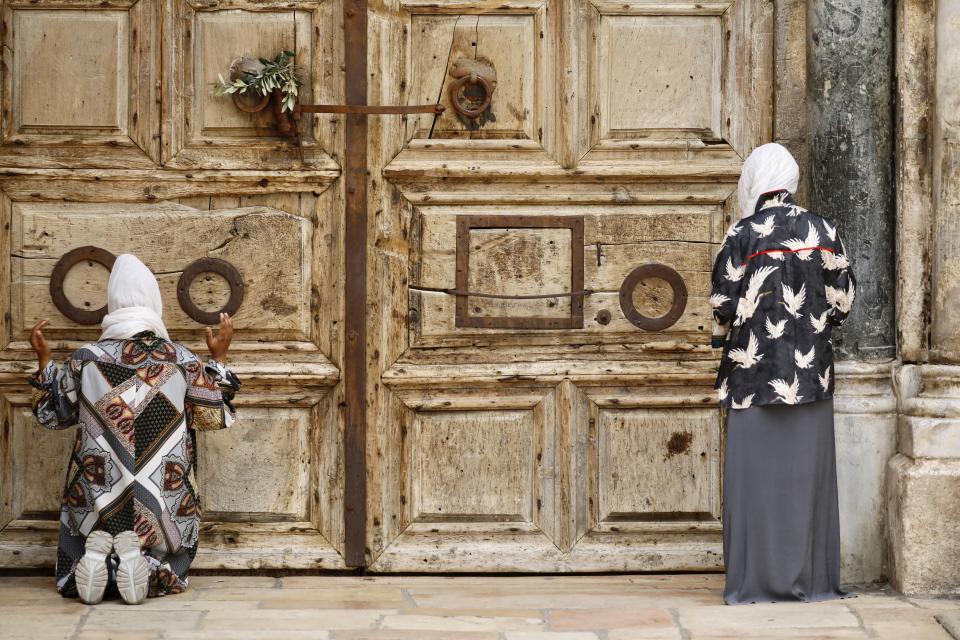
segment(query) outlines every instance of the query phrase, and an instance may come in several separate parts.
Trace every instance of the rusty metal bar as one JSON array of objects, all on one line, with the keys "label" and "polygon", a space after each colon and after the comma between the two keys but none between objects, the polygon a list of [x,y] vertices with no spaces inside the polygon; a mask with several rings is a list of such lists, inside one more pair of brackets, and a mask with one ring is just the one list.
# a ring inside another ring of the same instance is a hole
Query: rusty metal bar
[{"label": "rusty metal bar", "polygon": [[433,292],[457,296],[500,299],[513,299],[522,300],[545,299],[561,297],[579,297],[591,295],[595,292],[591,290],[583,290],[572,292],[541,294],[517,295],[484,293],[469,291],[464,291],[456,289],[425,287],[410,285],[409,288],[416,291]]},{"label": "rusty metal bar", "polygon": [[295,109],[295,113],[329,113],[352,114],[405,114],[416,113],[441,114],[446,108],[440,104],[418,105],[407,106],[399,105],[369,105],[347,104],[345,105],[298,105]]},{"label": "rusty metal bar", "polygon": [[[345,190],[345,246],[349,248],[345,253],[345,313],[346,337],[342,367],[346,408],[345,413],[344,458],[345,469],[344,492],[344,559],[347,566],[358,567],[366,565],[366,441],[367,423],[366,400],[366,329],[367,199],[367,147],[368,135],[366,115],[359,112],[347,112],[345,120],[345,143],[343,173]],[[362,106],[367,102],[367,0],[346,0],[343,5],[346,103]]]}]

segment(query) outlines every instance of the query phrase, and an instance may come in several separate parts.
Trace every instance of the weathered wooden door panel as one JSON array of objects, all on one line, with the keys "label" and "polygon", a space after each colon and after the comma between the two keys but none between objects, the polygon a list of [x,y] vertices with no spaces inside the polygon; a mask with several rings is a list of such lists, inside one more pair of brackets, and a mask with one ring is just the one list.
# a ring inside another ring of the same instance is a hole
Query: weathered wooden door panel
[{"label": "weathered wooden door panel", "polygon": [[[387,179],[371,183],[369,295],[372,308],[367,349],[380,368],[371,375],[368,538],[373,571],[571,571],[712,569],[721,566],[720,478],[721,422],[711,390],[715,356],[710,348],[709,279],[713,256],[735,209],[735,187],[744,152],[770,135],[770,9],[764,2],[582,2],[558,3],[387,2],[371,25],[372,103],[464,102],[468,107],[483,97],[483,86],[465,94],[449,91],[459,66],[489,65],[496,77],[489,110],[477,119],[454,112],[372,123],[371,168]],[[662,264],[649,275],[632,276],[640,266]],[[677,316],[659,327],[646,321],[671,313]]]},{"label": "weathered wooden door panel", "polygon": [[[4,422],[0,454],[0,566],[50,566],[54,561],[62,475],[73,433],[39,429],[29,411],[29,389],[23,380],[36,365],[26,337],[34,321],[47,316],[58,357],[99,334],[99,327],[76,324],[55,307],[49,288],[54,265],[69,250],[91,244],[114,254],[136,252],[157,275],[165,303],[164,317],[173,337],[204,354],[202,327],[178,302],[179,276],[193,261],[203,258],[225,259],[241,273],[246,297],[235,315],[237,334],[230,364],[244,383],[236,402],[241,418],[230,430],[199,435],[197,481],[206,516],[196,567],[237,569],[266,567],[343,568],[343,435],[339,368],[342,318],[342,202],[336,160],[343,143],[336,119],[316,118],[302,131],[303,157],[294,138],[277,136],[266,117],[239,112],[229,99],[212,96],[212,84],[237,56],[273,57],[282,49],[293,51],[302,70],[304,101],[341,101],[340,2],[207,2],[14,0],[2,3],[4,65],[0,143],[0,240],[10,256],[0,262],[0,395]],[[62,286],[69,303],[84,311],[102,307],[108,270],[95,262],[80,262],[67,273]],[[189,286],[189,298],[203,310],[218,310],[229,299],[229,284],[216,274],[203,273]]]},{"label": "weathered wooden door panel", "polygon": [[[713,352],[709,348],[708,282],[711,259],[736,206],[734,192],[742,158],[752,145],[770,139],[771,6],[758,0],[712,2],[555,0],[387,0],[368,7],[368,104],[444,103],[444,115],[375,116],[369,119],[366,237],[367,327],[344,326],[345,225],[344,202],[350,195],[337,167],[345,153],[342,115],[304,118],[301,143],[276,135],[266,117],[239,113],[228,99],[211,96],[210,85],[237,55],[268,56],[291,49],[305,72],[302,102],[344,103],[343,5],[338,1],[265,2],[16,0],[2,3],[4,73],[0,137],[0,212],[11,258],[0,263],[0,389],[5,425],[0,444],[0,566],[38,566],[53,563],[61,464],[71,440],[67,434],[37,431],[23,378],[34,367],[26,332],[37,317],[50,316],[60,355],[98,333],[62,317],[49,299],[49,278],[58,256],[83,244],[140,254],[159,275],[172,334],[202,351],[199,326],[180,309],[175,293],[180,271],[199,257],[222,257],[240,269],[247,287],[232,364],[245,383],[237,402],[244,417],[230,432],[202,434],[198,471],[207,517],[196,567],[345,567],[345,515],[366,509],[366,539],[351,542],[374,571],[579,571],[699,569],[720,567],[720,417],[712,407]],[[366,333],[366,503],[346,504],[344,442],[347,396],[340,373],[346,338]],[[101,306],[107,270],[83,262],[64,280],[67,298],[81,309]],[[217,309],[229,295],[223,282],[208,274],[192,283],[191,296],[202,308]],[[659,329],[637,326],[672,309],[678,317]],[[491,107],[475,119],[456,110],[487,98]],[[74,29],[84,33],[51,49],[48,38]],[[670,268],[653,276],[630,276],[650,262]],[[481,73],[492,94],[469,78]],[[96,68],[96,83],[77,82]]]},{"label": "weathered wooden door panel", "polygon": [[[200,328],[178,303],[177,285],[184,268],[198,258],[217,257],[235,266],[243,276],[246,297],[235,317],[240,343],[236,346],[233,366],[245,383],[237,402],[242,418],[229,431],[199,434],[197,471],[198,489],[204,502],[206,538],[196,562],[199,567],[252,568],[266,566],[309,567],[342,567],[340,428],[330,410],[328,393],[339,373],[312,341],[315,323],[315,195],[278,195],[267,205],[242,207],[239,197],[214,203],[210,198],[189,200],[206,206],[203,210],[186,204],[13,202],[8,206],[12,265],[9,290],[12,349],[24,349],[29,328],[38,316],[51,318],[49,337],[62,340],[95,339],[100,329],[75,324],[53,305],[49,293],[52,267],[63,254],[79,246],[94,245],[116,254],[130,250],[138,255],[157,273],[165,303],[165,319],[171,334],[202,352]],[[12,435],[4,444],[4,457],[12,464],[3,485],[8,510],[0,540],[0,557],[5,563],[30,566],[48,562],[55,540],[62,478],[60,472],[73,439],[72,432],[40,432],[26,406],[29,397],[21,393],[5,397]],[[83,310],[102,307],[108,269],[89,261],[70,270],[62,285],[70,302]],[[189,296],[200,308],[214,310],[223,306],[230,289],[218,275],[208,273],[194,280]],[[17,544],[37,529],[41,543],[15,556]],[[218,209],[219,204],[237,208]]]}]

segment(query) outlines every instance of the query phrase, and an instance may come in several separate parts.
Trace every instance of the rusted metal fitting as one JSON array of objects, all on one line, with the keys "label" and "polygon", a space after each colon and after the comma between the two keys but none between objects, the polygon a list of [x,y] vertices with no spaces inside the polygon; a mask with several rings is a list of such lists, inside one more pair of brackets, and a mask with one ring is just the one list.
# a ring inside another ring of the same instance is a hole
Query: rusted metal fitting
[{"label": "rusted metal fitting", "polygon": [[[460,59],[453,64],[449,74],[456,79],[449,87],[449,98],[453,109],[462,116],[471,119],[480,117],[490,106],[497,82],[497,76],[495,68],[489,60],[482,58],[476,59]],[[475,95],[477,87],[482,93],[482,97]]]},{"label": "rusted metal fitting", "polygon": [[[677,271],[664,264],[650,263],[636,268],[624,279],[619,292],[619,298],[621,309],[624,315],[632,324],[646,331],[658,331],[666,329],[676,323],[682,315],[686,306],[688,294],[684,280]],[[658,278],[664,280],[671,288],[673,292],[673,302],[667,313],[659,317],[649,317],[642,314],[636,307],[633,300],[634,291],[638,284],[648,278]]]},{"label": "rusted metal fitting", "polygon": [[[210,325],[219,323],[219,313],[226,313],[233,315],[238,311],[243,301],[245,290],[243,279],[239,271],[230,262],[217,258],[202,258],[193,262],[184,269],[178,282],[177,293],[179,303],[184,312],[192,319],[202,324]],[[190,296],[190,285],[200,274],[207,272],[217,273],[226,280],[230,288],[230,296],[225,306],[218,311],[206,311],[198,307]]]}]

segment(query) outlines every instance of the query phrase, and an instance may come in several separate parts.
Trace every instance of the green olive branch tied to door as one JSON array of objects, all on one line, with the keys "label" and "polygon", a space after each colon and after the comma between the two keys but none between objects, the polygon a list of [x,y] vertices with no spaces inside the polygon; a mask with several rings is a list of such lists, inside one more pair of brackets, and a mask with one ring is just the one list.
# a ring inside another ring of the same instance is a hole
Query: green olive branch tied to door
[{"label": "green olive branch tied to door", "polygon": [[[296,104],[300,88],[303,84],[301,71],[294,63],[294,52],[283,50],[272,60],[261,58],[239,58],[233,61],[230,68],[229,82],[218,73],[219,82],[214,85],[214,96],[232,95],[236,105],[244,111],[253,112],[262,110],[275,92],[280,93],[280,111],[292,113]],[[241,100],[240,96],[256,98],[256,102],[249,104]]]}]

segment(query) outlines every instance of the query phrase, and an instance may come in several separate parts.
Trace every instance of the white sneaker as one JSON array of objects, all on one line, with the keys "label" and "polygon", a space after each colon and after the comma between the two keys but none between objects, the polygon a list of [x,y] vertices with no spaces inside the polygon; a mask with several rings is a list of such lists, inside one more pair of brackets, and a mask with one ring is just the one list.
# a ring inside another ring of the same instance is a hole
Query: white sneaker
[{"label": "white sneaker", "polygon": [[108,582],[107,556],[111,553],[113,546],[113,537],[105,531],[98,530],[90,533],[85,542],[85,553],[76,566],[74,575],[77,591],[82,602],[93,605],[101,602]]},{"label": "white sneaker", "polygon": [[123,600],[128,604],[141,604],[146,598],[149,586],[150,568],[149,564],[142,554],[138,535],[132,531],[123,531],[113,538],[113,546],[119,560],[116,577],[118,589]]}]

